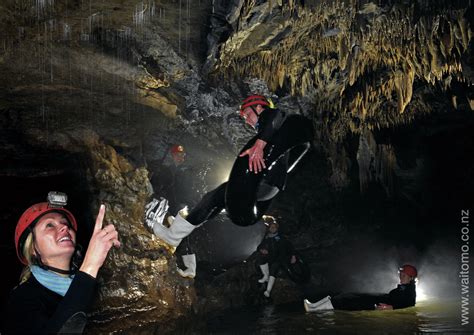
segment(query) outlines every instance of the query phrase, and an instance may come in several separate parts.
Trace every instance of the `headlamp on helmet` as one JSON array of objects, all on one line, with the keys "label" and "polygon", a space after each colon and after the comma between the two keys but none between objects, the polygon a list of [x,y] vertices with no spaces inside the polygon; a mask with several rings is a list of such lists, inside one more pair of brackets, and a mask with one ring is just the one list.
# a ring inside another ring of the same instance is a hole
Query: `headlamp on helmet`
[{"label": "headlamp on helmet", "polygon": [[267,227],[271,225],[272,224],[277,224],[277,220],[273,216],[269,215],[263,215],[262,218],[263,222]]},{"label": "headlamp on helmet", "polygon": [[416,278],[417,276],[417,269],[413,266],[409,264],[405,264],[399,268],[399,272],[402,273],[404,273],[409,276],[413,278]]},{"label": "headlamp on helmet", "polygon": [[49,191],[47,198],[50,208],[59,208],[63,207],[67,205],[67,195],[64,193],[55,191],[51,191],[50,193]]},{"label": "headlamp on helmet", "polygon": [[181,145],[176,144],[172,146],[170,150],[172,154],[180,153],[184,153],[184,147]]}]

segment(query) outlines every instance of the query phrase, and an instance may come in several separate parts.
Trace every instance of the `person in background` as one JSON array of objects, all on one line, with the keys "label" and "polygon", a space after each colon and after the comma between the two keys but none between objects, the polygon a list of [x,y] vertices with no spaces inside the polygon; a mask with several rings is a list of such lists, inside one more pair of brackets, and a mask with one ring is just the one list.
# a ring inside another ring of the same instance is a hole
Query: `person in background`
[{"label": "person in background", "polygon": [[257,281],[262,284],[267,283],[264,295],[269,298],[277,276],[281,270],[285,268],[289,263],[294,264],[296,261],[295,251],[292,245],[287,239],[280,235],[278,231],[279,225],[274,217],[270,216],[263,216],[264,223],[268,225],[267,232],[263,240],[257,248],[257,256],[256,261],[262,271],[263,277]]},{"label": "person in background", "polygon": [[177,166],[181,165],[185,161],[186,153],[183,145],[176,144],[172,146],[171,145],[170,151],[172,158],[176,165]]},{"label": "person in background", "polygon": [[150,177],[150,181],[154,187],[155,193],[169,200],[171,204],[179,206],[178,198],[183,198],[177,196],[181,189],[183,182],[185,183],[186,168],[184,164],[187,155],[184,146],[180,144],[172,144],[167,146],[162,157],[149,163],[149,167],[151,172]]},{"label": "person in background", "polygon": [[[170,174],[169,178],[160,179],[155,184],[159,184],[163,187],[159,192],[163,192],[164,189],[169,190],[159,200],[154,199],[146,205],[145,210],[146,221],[157,213],[166,214],[169,208],[169,198],[176,207],[178,198],[176,191],[178,182],[177,177],[179,168],[185,162],[186,154],[184,146],[180,144],[174,144],[168,148],[162,160],[161,168],[164,168],[163,162],[168,154],[169,153],[172,160],[172,165],[170,168]],[[185,269],[181,269],[178,265],[177,271],[182,277],[189,278],[194,278],[197,270],[197,262],[195,253],[191,251],[188,239],[186,237],[186,243],[183,243],[184,247],[177,249],[177,254],[181,255],[182,263]],[[173,217],[169,217],[170,222]],[[166,183],[166,187],[162,186]]]},{"label": "person in background", "polygon": [[106,207],[101,205],[96,220],[92,236],[83,260],[76,239],[78,224],[73,214],[65,208],[67,197],[64,193],[50,192],[48,196],[48,202],[34,204],[23,213],[17,224],[15,232],[15,245],[18,258],[25,266],[20,279],[20,284],[12,290],[4,312],[5,320],[4,334],[42,334],[65,333],[82,333],[86,323],[86,313],[91,304],[95,294],[96,278],[99,270],[103,264],[111,247],[120,247],[117,231],[113,225],[102,226]]},{"label": "person in background", "polygon": [[416,278],[418,274],[417,270],[413,265],[405,264],[399,268],[399,278],[400,282],[396,288],[392,290],[387,294],[360,294],[350,293],[340,294],[332,298],[328,296],[315,303],[311,303],[306,299],[304,299],[304,307],[307,312],[330,309],[351,310],[389,310],[405,308],[415,306],[416,300]]}]

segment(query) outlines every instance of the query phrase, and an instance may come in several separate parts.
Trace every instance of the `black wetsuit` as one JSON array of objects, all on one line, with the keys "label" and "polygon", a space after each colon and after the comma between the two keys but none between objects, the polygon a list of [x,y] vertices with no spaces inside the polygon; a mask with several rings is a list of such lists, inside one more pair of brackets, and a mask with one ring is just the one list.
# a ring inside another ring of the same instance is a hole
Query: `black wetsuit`
[{"label": "black wetsuit", "polygon": [[67,328],[66,322],[81,315],[85,320],[85,314],[90,306],[94,296],[96,284],[96,279],[83,272],[79,271],[75,276],[65,296],[64,297],[46,288],[35,279],[33,275],[24,283],[15,288],[11,293],[5,312],[3,313],[5,325],[4,334],[55,334],[61,331],[65,333],[73,333],[75,329]]},{"label": "black wetsuit", "polygon": [[414,282],[407,284],[400,284],[394,289],[387,294],[365,294],[349,293],[337,295],[331,299],[334,308],[344,310],[371,310],[375,309],[375,305],[381,303],[392,305],[394,309],[404,308],[414,306],[416,302],[416,286]]},{"label": "black wetsuit", "polygon": [[[227,182],[220,185],[220,186],[204,195],[200,202],[192,209],[186,219],[189,222],[194,225],[198,225],[210,219],[222,211],[225,207],[225,193]],[[286,114],[278,109],[265,108],[259,116],[258,122],[256,126],[257,134],[256,139],[260,139],[268,143],[267,145],[275,144],[276,141],[283,140],[273,136],[278,129],[282,126],[286,118]],[[271,171],[265,179],[266,183],[275,186],[280,189],[284,188],[286,180],[287,164],[288,160],[286,156],[284,159],[280,159],[276,165]]]},{"label": "black wetsuit", "polygon": [[[271,276],[277,277],[280,271],[289,265],[291,258],[295,253],[294,249],[291,243],[285,238],[281,236],[277,233],[276,235],[271,234],[267,234],[264,239],[257,248],[258,251],[256,261],[258,265],[269,263],[270,273]],[[268,250],[268,254],[263,254],[260,252],[263,249]]]}]

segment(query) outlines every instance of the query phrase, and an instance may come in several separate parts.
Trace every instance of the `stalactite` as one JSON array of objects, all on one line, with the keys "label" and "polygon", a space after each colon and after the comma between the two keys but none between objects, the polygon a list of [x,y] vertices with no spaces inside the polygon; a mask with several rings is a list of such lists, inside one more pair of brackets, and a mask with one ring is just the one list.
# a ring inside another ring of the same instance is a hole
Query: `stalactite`
[{"label": "stalactite", "polygon": [[398,72],[395,75],[394,82],[397,93],[398,101],[398,109],[399,113],[403,113],[406,107],[410,102],[412,97],[413,91],[413,85],[415,73],[410,67],[406,73]]},{"label": "stalactite", "polygon": [[468,48],[469,41],[469,37],[468,26],[467,22],[464,17],[461,17],[458,21],[461,33],[462,40],[462,44],[465,50],[466,49]]},{"label": "stalactite", "polygon": [[341,34],[342,35],[339,39],[339,46],[338,50],[339,54],[339,66],[341,70],[345,70],[349,56],[349,50],[348,41],[345,35]]}]

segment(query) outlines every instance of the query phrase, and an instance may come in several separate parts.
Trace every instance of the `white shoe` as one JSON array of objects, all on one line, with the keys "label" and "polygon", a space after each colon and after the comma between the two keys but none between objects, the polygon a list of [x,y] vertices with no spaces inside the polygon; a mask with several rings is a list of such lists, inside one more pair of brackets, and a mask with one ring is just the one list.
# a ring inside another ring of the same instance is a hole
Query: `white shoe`
[{"label": "white shoe", "polygon": [[257,281],[260,283],[264,283],[268,281],[269,279],[269,267],[268,263],[266,263],[261,265],[260,264],[260,268],[263,274],[263,277]]},{"label": "white shoe", "polygon": [[266,291],[264,292],[264,296],[268,298],[269,298],[276,278],[274,276],[270,276],[268,281]]},{"label": "white shoe", "polygon": [[183,262],[186,268],[184,271],[179,268],[177,270],[179,274],[183,277],[190,278],[194,278],[196,274],[196,266],[197,268],[196,258],[195,254],[190,254],[188,255],[184,255],[182,256]]},{"label": "white shoe", "polygon": [[173,221],[170,228],[165,227],[162,223],[156,222],[153,226],[153,230],[155,235],[162,240],[173,247],[177,247],[181,243],[182,239],[189,235],[194,229],[198,227],[193,225],[183,218],[178,214]]},{"label": "white shoe", "polygon": [[152,201],[145,206],[145,220],[149,228],[153,229],[153,226],[158,223],[162,224],[165,217],[168,211],[169,206],[168,204],[168,200],[162,197],[158,200],[153,197]]},{"label": "white shoe", "polygon": [[305,299],[304,300],[304,307],[306,311],[307,312],[311,312],[321,310],[333,310],[334,308],[331,302],[331,298],[332,297],[328,296],[312,304],[309,300]]}]

